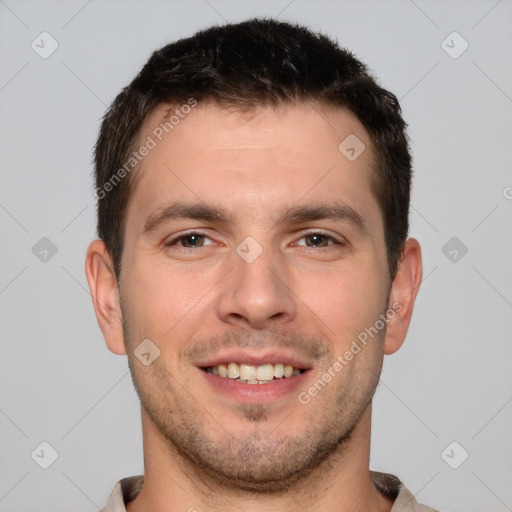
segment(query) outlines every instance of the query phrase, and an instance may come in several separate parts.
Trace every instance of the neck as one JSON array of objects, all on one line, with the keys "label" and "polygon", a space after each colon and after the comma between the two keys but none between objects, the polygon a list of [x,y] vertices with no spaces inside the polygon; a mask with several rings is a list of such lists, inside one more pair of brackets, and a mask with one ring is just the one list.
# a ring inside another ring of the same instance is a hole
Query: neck
[{"label": "neck", "polygon": [[147,414],[143,411],[142,416],[145,472],[143,489],[134,501],[127,505],[127,512],[140,512],[150,510],[154,512],[173,512],[178,510],[224,512],[243,510],[247,512],[278,511],[295,510],[299,507],[310,512],[364,512],[389,512],[393,503],[376,489],[370,477],[369,465],[371,406],[369,406],[354,429],[350,439],[305,477],[296,481],[284,492],[270,493],[241,490],[213,479],[179,455],[159,433]]}]

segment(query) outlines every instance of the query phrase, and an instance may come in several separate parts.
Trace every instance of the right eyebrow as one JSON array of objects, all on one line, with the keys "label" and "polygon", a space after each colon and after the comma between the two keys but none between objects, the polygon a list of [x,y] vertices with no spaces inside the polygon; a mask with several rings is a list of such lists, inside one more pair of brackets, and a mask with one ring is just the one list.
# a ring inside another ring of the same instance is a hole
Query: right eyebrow
[{"label": "right eyebrow", "polygon": [[160,208],[148,216],[145,221],[142,233],[147,233],[154,230],[167,221],[176,219],[185,218],[213,222],[227,222],[230,216],[220,209],[216,207],[207,205],[203,203],[191,203],[177,202],[161,208]]}]

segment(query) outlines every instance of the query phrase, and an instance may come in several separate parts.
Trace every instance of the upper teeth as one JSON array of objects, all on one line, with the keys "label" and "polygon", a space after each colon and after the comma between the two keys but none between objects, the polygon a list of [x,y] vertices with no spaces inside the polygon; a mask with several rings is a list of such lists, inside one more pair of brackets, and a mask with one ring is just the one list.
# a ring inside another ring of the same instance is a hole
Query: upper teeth
[{"label": "upper teeth", "polygon": [[256,366],[245,364],[232,363],[226,364],[222,364],[212,367],[207,367],[206,371],[225,378],[236,379],[250,383],[264,383],[272,381],[275,378],[289,377],[301,374],[300,370],[289,365],[285,365],[280,363],[276,364],[267,364]]}]

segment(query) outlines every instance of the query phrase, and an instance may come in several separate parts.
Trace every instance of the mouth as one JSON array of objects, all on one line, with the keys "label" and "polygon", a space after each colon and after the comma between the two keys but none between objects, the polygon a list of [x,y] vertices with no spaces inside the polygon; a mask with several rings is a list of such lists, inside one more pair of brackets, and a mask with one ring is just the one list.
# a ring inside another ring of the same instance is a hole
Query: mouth
[{"label": "mouth", "polygon": [[217,354],[195,362],[195,366],[204,379],[205,383],[215,396],[222,400],[221,396],[226,397],[236,403],[269,403],[281,400],[285,403],[290,403],[290,396],[306,386],[311,380],[310,375],[313,371],[313,361],[296,354],[279,350],[269,350],[257,352],[246,350],[233,350]]},{"label": "mouth", "polygon": [[307,385],[310,380],[309,375],[312,370],[307,364],[291,357],[281,357],[277,354],[258,357],[252,357],[245,354],[234,354],[221,359],[206,361],[198,365],[198,369],[216,395],[220,394],[238,403],[255,404],[272,403],[280,399],[290,405],[290,396]]},{"label": "mouth", "polygon": [[230,363],[211,366],[201,367],[202,370],[209,374],[241,384],[258,385],[270,384],[272,382],[299,376],[307,370],[303,368],[298,368],[289,364],[281,363],[267,363],[259,365],[253,365],[244,363],[228,362]]}]

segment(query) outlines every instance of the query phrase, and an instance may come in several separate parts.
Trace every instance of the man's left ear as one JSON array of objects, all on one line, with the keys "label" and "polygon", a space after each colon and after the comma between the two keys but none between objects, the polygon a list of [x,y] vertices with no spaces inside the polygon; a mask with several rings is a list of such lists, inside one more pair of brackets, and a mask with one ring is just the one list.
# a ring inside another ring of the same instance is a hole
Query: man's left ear
[{"label": "man's left ear", "polygon": [[388,313],[390,318],[387,325],[384,347],[384,353],[387,355],[392,354],[400,348],[404,341],[407,333],[411,318],[415,301],[422,279],[422,270],[421,249],[417,240],[410,238],[406,240],[397,272],[391,286],[389,302],[388,307],[396,312],[392,319]]}]

